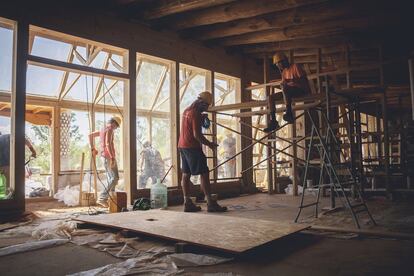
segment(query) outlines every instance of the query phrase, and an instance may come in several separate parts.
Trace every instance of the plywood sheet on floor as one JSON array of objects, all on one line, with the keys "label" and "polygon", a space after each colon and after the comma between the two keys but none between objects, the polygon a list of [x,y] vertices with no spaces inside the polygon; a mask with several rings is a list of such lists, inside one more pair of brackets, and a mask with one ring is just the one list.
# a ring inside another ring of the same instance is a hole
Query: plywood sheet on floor
[{"label": "plywood sheet on floor", "polygon": [[140,211],[121,213],[117,213],[94,216],[81,216],[76,219],[83,222],[115,228],[128,230],[170,240],[189,243],[233,253],[241,253],[256,247],[305,229],[308,227],[302,225],[236,217],[206,214],[202,213],[188,213],[163,210],[150,210],[148,211]]}]

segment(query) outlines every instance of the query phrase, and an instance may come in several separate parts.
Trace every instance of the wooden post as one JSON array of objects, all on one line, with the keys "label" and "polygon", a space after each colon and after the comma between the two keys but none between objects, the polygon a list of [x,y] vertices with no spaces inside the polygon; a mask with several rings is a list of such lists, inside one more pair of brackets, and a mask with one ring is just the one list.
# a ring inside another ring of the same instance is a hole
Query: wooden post
[{"label": "wooden post", "polygon": [[53,109],[53,113],[52,136],[52,169],[53,187],[52,194],[56,193],[58,190],[59,177],[60,165],[60,118],[61,108],[58,106]]},{"label": "wooden post", "polygon": [[[213,96],[213,106],[215,103],[215,89],[214,80],[215,74],[214,76],[214,71],[210,71],[210,80],[208,77],[207,80],[209,83],[210,88],[207,88],[207,90],[210,90]],[[217,167],[218,162],[217,158],[218,158],[217,148],[216,148],[212,150],[213,156],[212,163],[213,167]],[[217,143],[217,126],[218,125],[214,124],[210,127],[212,127],[212,135],[213,133],[212,139],[214,143]],[[218,175],[218,169],[213,170],[213,181],[215,185],[217,183]],[[213,122],[217,122],[217,114],[212,112],[211,117],[212,115],[212,120]]]},{"label": "wooden post", "polygon": [[126,96],[125,106],[126,112],[124,112],[124,125],[123,130],[125,134],[124,145],[124,173],[125,187],[127,194],[127,203],[128,201],[131,205],[137,194],[137,168],[136,139],[137,135],[136,124],[136,82],[137,74],[136,70],[137,58],[137,51],[133,48],[129,49],[128,64],[128,70],[129,80],[125,90],[127,97]]},{"label": "wooden post", "polygon": [[[238,91],[240,99],[240,102],[246,102],[251,101],[251,90],[244,89],[250,85],[246,75],[246,71],[247,67],[245,58],[243,60],[243,72],[241,82],[241,90]],[[241,172],[253,165],[253,148],[252,148],[242,153],[241,162]],[[240,127],[240,132],[247,137],[253,137],[253,129],[247,125],[252,125],[252,117],[244,117],[239,120],[244,123]],[[253,169],[247,171],[242,174],[243,187],[250,191],[250,188],[256,188],[251,185],[255,182],[253,179]],[[251,142],[250,140],[242,136],[240,146],[243,149],[247,147]],[[251,111],[251,109],[241,109],[240,112]]]},{"label": "wooden post", "polygon": [[[297,168],[298,164],[297,159],[297,147],[296,140],[297,132],[297,128],[296,119],[292,124],[291,128],[291,132],[292,144],[292,153],[293,157],[292,160],[292,166],[293,192],[293,196],[298,196],[298,182],[299,180],[297,176],[298,176],[298,172]],[[296,116],[296,111],[294,111],[294,116]]]},{"label": "wooden post", "polygon": [[17,204],[13,212],[23,212],[25,208],[25,127],[25,117],[26,95],[26,83],[27,61],[28,54],[29,24],[24,20],[20,20],[17,27],[15,65],[14,82],[15,88],[12,94],[12,132],[14,135],[11,140],[12,149],[11,150],[12,154],[11,163],[11,183],[14,183],[15,189],[15,196],[14,200]]},{"label": "wooden post", "polygon": [[390,164],[389,141],[388,121],[387,108],[387,98],[386,91],[385,89],[383,95],[381,99],[382,109],[383,124],[384,138],[384,159],[385,179],[386,189],[388,196],[392,196],[391,191],[392,193],[392,190],[390,184],[390,177],[389,162]]},{"label": "wooden post", "polygon": [[[357,153],[358,153],[356,160],[357,164],[356,163],[356,168],[358,173],[361,190],[362,195],[364,192],[365,179],[364,174],[363,168],[362,141],[361,120],[361,115],[359,107],[359,98],[358,101],[355,105],[355,122],[356,120],[355,128]],[[367,119],[367,123],[368,125],[368,121]]]},{"label": "wooden post", "polygon": [[[268,141],[266,149],[267,151],[267,158],[268,156],[267,163],[267,170],[268,190],[268,194],[272,194],[274,190],[273,185],[273,175],[272,164],[272,160],[273,159],[269,158],[272,154],[272,142]],[[270,70],[269,61],[266,55],[264,55],[263,62],[263,71],[264,75],[263,79],[264,83],[270,82],[269,81],[270,75],[269,68]],[[266,85],[266,98],[270,97],[271,93],[270,87]],[[270,120],[270,115],[268,114],[267,113],[266,118],[267,122],[271,121]]]},{"label": "wooden post", "polygon": [[321,54],[321,50],[319,47],[317,50],[317,77],[318,93],[320,94],[322,90],[321,87],[321,83],[319,73],[320,75],[321,65],[321,58],[322,58]]},{"label": "wooden post", "polygon": [[[326,113],[328,121],[327,124],[328,124],[326,127],[325,135],[328,135],[328,126],[331,122],[331,101],[329,89],[329,82],[327,74],[325,77],[325,85],[326,105]],[[333,185],[331,185],[330,188],[330,198],[331,208],[334,209],[336,204],[335,203],[335,193]],[[331,155],[331,151],[327,154]],[[320,120],[320,125],[322,126],[321,122]]]},{"label": "wooden post", "polygon": [[411,94],[412,118],[414,121],[414,58],[410,58],[408,61],[409,66],[410,88]]},{"label": "wooden post", "polygon": [[[351,66],[351,58],[350,54],[349,47],[347,44],[345,47],[345,53],[346,57],[345,57],[348,69]],[[347,70],[346,74],[346,78],[347,88],[351,88],[350,72],[351,71]]]},{"label": "wooden post", "polygon": [[172,164],[175,169],[173,172],[173,182],[177,183],[177,187],[181,187],[180,158],[177,148],[180,131],[180,93],[179,70],[179,62],[172,62],[171,67],[170,92],[170,103],[171,121],[170,119],[171,127],[171,134],[172,156]]},{"label": "wooden post", "polygon": [[81,159],[81,164],[80,175],[80,179],[79,196],[79,204],[81,207],[82,203],[82,198],[83,186],[83,182],[84,166],[84,162],[85,154],[86,153],[82,152]]},{"label": "wooden post", "polygon": [[384,72],[383,55],[383,49],[382,45],[379,45],[378,49],[380,68],[380,84],[382,88],[384,85]]}]

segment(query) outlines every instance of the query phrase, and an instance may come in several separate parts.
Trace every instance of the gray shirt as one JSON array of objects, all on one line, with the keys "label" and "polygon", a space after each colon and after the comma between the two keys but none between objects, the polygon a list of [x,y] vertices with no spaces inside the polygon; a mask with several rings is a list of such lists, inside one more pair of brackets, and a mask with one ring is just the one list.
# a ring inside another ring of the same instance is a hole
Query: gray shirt
[{"label": "gray shirt", "polygon": [[10,164],[10,134],[2,134],[4,135],[0,135],[0,167],[9,166]]}]

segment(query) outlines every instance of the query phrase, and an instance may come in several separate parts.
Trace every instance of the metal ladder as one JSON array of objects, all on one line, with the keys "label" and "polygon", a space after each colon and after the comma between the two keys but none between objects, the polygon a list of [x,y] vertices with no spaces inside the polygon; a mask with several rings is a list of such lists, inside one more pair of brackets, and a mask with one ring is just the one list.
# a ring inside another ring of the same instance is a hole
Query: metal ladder
[{"label": "metal ladder", "polygon": [[[350,164],[346,161],[340,146],[340,141],[338,141],[326,115],[321,108],[317,107],[311,109],[320,113],[320,125],[324,124],[324,134],[322,134],[312,117],[310,110],[305,111],[308,116],[312,126],[309,145],[307,148],[307,154],[303,179],[303,189],[299,209],[294,222],[297,222],[304,208],[315,206],[315,217],[318,218],[318,209],[321,190],[330,187],[336,196],[349,211],[357,228],[360,228],[360,225],[357,214],[366,212],[374,225],[376,224],[361,194],[360,179],[354,175]],[[316,152],[319,156],[320,160],[320,165],[316,166],[320,169],[319,179],[319,183],[311,188],[317,189],[316,200],[315,202],[304,204],[305,193],[312,187],[307,187],[307,178],[309,171],[309,167],[316,167],[311,164],[312,154]],[[346,190],[349,186],[349,192],[354,191],[356,196],[355,200],[351,201]],[[329,183],[324,183],[327,178]]]}]

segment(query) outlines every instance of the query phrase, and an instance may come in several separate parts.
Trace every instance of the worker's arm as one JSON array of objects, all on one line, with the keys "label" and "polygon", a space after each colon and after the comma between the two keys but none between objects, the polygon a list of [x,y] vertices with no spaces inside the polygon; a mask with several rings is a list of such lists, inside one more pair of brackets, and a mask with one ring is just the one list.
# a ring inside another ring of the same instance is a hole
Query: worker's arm
[{"label": "worker's arm", "polygon": [[193,135],[195,138],[197,140],[202,144],[206,145],[212,149],[213,149],[218,146],[216,143],[212,142],[205,138],[201,131],[201,117],[200,115],[196,115],[193,119],[192,126],[193,131]]},{"label": "worker's arm", "polygon": [[31,156],[34,158],[36,158],[37,154],[32,144],[29,140],[30,139],[25,138],[25,145],[28,147],[32,154]]},{"label": "worker's arm", "polygon": [[140,170],[142,173],[144,162],[144,151],[141,151],[140,156],[140,160],[141,158],[140,163]]},{"label": "worker's arm", "polygon": [[97,138],[100,134],[100,132],[98,131],[94,131],[96,132],[93,132],[88,135],[89,139],[89,144],[90,142],[91,149],[93,156],[97,155],[98,152],[97,151],[94,145],[94,140],[96,136]]}]

